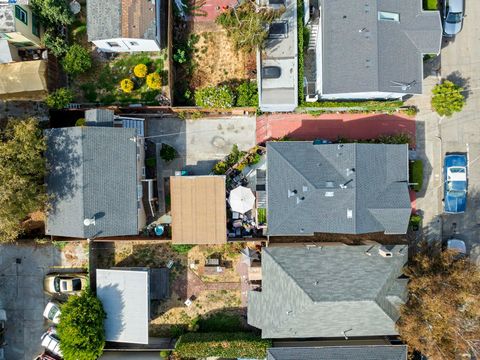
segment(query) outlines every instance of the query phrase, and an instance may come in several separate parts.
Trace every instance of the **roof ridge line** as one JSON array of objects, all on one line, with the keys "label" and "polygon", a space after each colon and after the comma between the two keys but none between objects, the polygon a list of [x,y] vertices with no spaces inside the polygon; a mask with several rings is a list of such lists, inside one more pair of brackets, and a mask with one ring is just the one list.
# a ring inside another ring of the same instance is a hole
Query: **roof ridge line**
[{"label": "roof ridge line", "polygon": [[[86,179],[85,170],[85,163],[86,165],[85,159],[85,155],[83,150],[84,144],[84,140],[85,132],[88,131],[86,126],[82,126],[81,128],[80,126],[80,134],[81,158],[82,180],[82,184],[85,184]],[[85,212],[86,214],[85,207],[86,205],[84,199],[84,192],[82,189],[81,193],[83,206],[82,207],[82,233],[84,237],[85,238],[86,233],[84,224],[83,223],[83,219],[85,219]]]}]

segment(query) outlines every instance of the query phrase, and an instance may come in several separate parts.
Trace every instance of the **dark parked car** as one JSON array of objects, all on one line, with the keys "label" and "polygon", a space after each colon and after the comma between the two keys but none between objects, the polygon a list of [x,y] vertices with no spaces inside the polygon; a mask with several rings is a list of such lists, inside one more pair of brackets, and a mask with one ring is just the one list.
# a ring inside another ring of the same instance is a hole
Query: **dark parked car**
[{"label": "dark parked car", "polygon": [[280,78],[281,74],[281,68],[277,66],[266,66],[262,68],[262,77],[266,79],[273,79]]},{"label": "dark parked car", "polygon": [[443,29],[444,36],[449,37],[453,37],[461,31],[463,25],[464,11],[464,0],[445,0],[444,10]]},{"label": "dark parked car", "polygon": [[445,157],[444,162],[444,209],[445,213],[462,213],[466,210],[467,194],[467,156],[464,154],[450,154]]}]

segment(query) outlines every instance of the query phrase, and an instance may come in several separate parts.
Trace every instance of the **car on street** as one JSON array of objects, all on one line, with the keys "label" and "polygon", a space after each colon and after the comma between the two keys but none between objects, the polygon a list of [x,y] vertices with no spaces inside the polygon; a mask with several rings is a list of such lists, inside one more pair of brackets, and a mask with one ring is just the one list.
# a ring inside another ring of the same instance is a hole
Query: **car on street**
[{"label": "car on street", "polygon": [[60,349],[60,341],[57,334],[56,330],[54,327],[50,327],[41,337],[41,346],[43,347],[53,354],[57,356],[63,357],[62,353]]},{"label": "car on street", "polygon": [[467,156],[464,154],[446,154],[444,161],[444,213],[461,213],[465,212],[467,199]]},{"label": "car on street", "polygon": [[464,0],[445,0],[444,6],[443,27],[443,33],[445,37],[453,37],[461,31],[463,25],[464,13]]},{"label": "car on street", "polygon": [[50,301],[46,306],[43,313],[44,318],[54,323],[54,324],[58,324],[60,320],[61,311],[60,310],[60,304],[54,301]]},{"label": "car on street", "polygon": [[76,274],[46,274],[44,281],[44,290],[48,293],[54,295],[56,294],[77,295],[86,288],[87,284],[87,278],[86,274],[82,273]]},{"label": "car on street", "polygon": [[37,355],[34,360],[61,360],[61,357],[59,357],[46,350],[44,350],[41,354]]}]

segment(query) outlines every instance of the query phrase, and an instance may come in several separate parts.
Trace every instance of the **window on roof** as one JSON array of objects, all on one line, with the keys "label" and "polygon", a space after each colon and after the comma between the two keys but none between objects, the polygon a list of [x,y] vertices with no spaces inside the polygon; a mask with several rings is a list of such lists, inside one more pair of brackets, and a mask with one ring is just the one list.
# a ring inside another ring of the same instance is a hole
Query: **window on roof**
[{"label": "window on roof", "polygon": [[111,47],[120,47],[119,43],[115,42],[107,42],[107,44]]},{"label": "window on roof", "polygon": [[28,25],[28,15],[26,11],[21,7],[17,5],[15,5],[15,17],[26,25]]},{"label": "window on roof", "polygon": [[139,46],[139,43],[135,41],[130,41],[130,45],[133,46]]},{"label": "window on roof", "polygon": [[399,13],[398,13],[379,11],[378,14],[378,20],[393,21],[399,22]]}]

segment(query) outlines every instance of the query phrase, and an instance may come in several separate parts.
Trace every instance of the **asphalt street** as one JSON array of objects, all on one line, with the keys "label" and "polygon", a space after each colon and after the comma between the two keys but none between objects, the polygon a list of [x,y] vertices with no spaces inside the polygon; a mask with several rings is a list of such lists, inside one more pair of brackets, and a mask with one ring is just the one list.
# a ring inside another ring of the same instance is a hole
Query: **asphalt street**
[{"label": "asphalt street", "polygon": [[442,215],[443,225],[442,238],[445,240],[454,236],[463,240],[467,243],[467,248],[471,255],[472,259],[480,265],[480,73],[479,69],[480,63],[480,12],[480,1],[466,1],[464,26],[461,32],[451,41],[444,41],[441,57],[441,76],[451,80],[465,88],[466,104],[463,110],[449,118],[439,120],[439,136],[441,140],[441,150],[443,155],[450,152],[460,152],[467,153],[469,161],[468,170],[468,177],[469,183],[466,213],[453,215],[447,214]]}]

